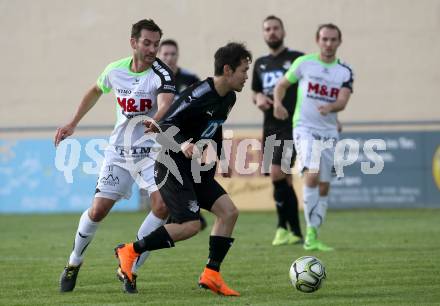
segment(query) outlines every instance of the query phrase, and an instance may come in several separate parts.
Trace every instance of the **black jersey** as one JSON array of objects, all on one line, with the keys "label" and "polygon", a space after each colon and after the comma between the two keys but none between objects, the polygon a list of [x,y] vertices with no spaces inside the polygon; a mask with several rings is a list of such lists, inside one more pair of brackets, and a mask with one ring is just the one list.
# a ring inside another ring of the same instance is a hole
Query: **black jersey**
[{"label": "black jersey", "polygon": [[174,136],[175,141],[180,144],[190,139],[193,144],[201,139],[214,140],[217,144],[218,153],[221,146],[222,137],[221,126],[227,118],[236,100],[236,95],[234,91],[229,92],[223,97],[218,94],[214,86],[213,78],[208,78],[192,85],[183,92],[178,100],[174,102],[159,124],[162,130],[167,130],[170,126],[175,126],[179,128],[179,133]]},{"label": "black jersey", "polygon": [[193,84],[201,80],[194,74],[187,70],[186,69],[178,68],[176,75],[175,73],[175,77],[176,89],[177,93],[175,97],[175,100],[177,100],[182,92],[188,87]]},{"label": "black jersey", "polygon": [[[290,67],[293,61],[304,54],[303,53],[286,48],[277,56],[268,55],[258,58],[255,62],[253,70],[252,90],[257,93],[262,93],[273,99],[273,93],[275,86],[279,79],[283,77],[286,72]],[[277,133],[285,129],[292,129],[292,118],[295,107],[297,95],[297,85],[295,84],[289,87],[282,102],[284,106],[289,112],[289,118],[286,120],[278,120],[273,115],[273,107],[270,107],[268,110],[264,111],[264,129],[266,134]]]}]

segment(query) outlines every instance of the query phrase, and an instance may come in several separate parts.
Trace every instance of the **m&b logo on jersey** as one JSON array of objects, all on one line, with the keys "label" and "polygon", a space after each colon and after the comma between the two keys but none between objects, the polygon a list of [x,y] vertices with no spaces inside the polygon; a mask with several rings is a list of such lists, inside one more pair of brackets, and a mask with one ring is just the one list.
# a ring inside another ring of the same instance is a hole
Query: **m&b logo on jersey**
[{"label": "m&b logo on jersey", "polygon": [[313,94],[318,95],[323,97],[327,97],[331,99],[336,99],[339,93],[339,88],[329,87],[325,86],[327,85],[321,85],[323,84],[309,82],[308,85],[307,93],[309,94]]},{"label": "m&b logo on jersey", "polygon": [[139,113],[139,114],[148,112],[152,107],[152,101],[149,99],[143,98],[139,99],[131,98],[125,98],[117,97],[117,101],[119,105],[123,110],[123,114],[125,115],[128,113]]}]

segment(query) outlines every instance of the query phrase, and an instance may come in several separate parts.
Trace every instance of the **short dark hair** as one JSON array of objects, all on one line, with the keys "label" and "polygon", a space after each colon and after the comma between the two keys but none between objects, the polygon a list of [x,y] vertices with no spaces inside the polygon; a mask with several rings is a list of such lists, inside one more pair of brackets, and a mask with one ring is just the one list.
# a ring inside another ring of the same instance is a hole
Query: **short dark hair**
[{"label": "short dark hair", "polygon": [[264,19],[263,23],[270,20],[277,20],[280,24],[282,29],[284,29],[284,25],[282,20],[278,17],[274,15],[270,15],[268,16]]},{"label": "short dark hair", "polygon": [[223,75],[223,70],[225,64],[231,67],[232,71],[235,71],[237,67],[241,65],[242,60],[246,60],[251,63],[252,57],[251,52],[247,50],[245,46],[241,43],[231,42],[226,45],[222,47],[217,50],[214,56],[215,59],[214,64],[215,71],[214,72],[215,76],[219,76]]},{"label": "short dark hair", "polygon": [[178,45],[176,41],[172,39],[167,39],[162,41],[161,40],[160,47],[161,47],[165,45],[167,45],[174,46],[178,51]]},{"label": "short dark hair", "polygon": [[331,23],[326,23],[328,24],[323,24],[319,25],[316,33],[316,37],[317,41],[319,39],[320,31],[324,28],[332,29],[337,31],[339,36],[339,40],[342,40],[342,35],[341,31],[338,26],[335,25]]},{"label": "short dark hair", "polygon": [[163,34],[161,28],[151,19],[143,19],[132,25],[131,36],[131,38],[135,38],[137,41],[141,35],[141,31],[144,29],[153,32],[159,32],[161,38]]}]

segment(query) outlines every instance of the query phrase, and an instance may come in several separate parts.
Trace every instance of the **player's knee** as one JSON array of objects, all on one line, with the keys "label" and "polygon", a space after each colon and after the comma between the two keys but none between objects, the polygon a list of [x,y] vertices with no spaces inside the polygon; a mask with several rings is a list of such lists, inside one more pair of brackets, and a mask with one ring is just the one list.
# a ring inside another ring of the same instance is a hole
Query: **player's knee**
[{"label": "player's knee", "polygon": [[153,212],[155,216],[161,219],[165,219],[168,217],[168,213],[169,213],[164,201],[163,200],[159,200],[161,201],[152,202],[151,209],[152,207],[152,212]]},{"label": "player's knee", "polygon": [[167,207],[158,190],[150,194],[151,204],[151,209],[155,216],[161,219],[166,219],[168,216],[169,212]]},{"label": "player's knee", "polygon": [[103,220],[107,214],[108,212],[104,209],[101,207],[92,207],[89,211],[89,215],[90,219],[94,222],[99,222]]},{"label": "player's knee", "polygon": [[235,205],[232,205],[225,210],[225,214],[224,218],[227,220],[233,221],[235,222],[238,218],[239,214],[239,210],[238,209]]},{"label": "player's knee", "polygon": [[305,178],[304,182],[307,187],[309,187],[313,188],[318,186],[319,184],[319,173],[311,172],[312,171],[307,171],[306,173],[305,171],[304,178]]},{"label": "player's knee", "polygon": [[319,185],[319,192],[320,196],[327,196],[329,192],[330,183],[329,185],[329,183],[325,183],[321,182]]}]

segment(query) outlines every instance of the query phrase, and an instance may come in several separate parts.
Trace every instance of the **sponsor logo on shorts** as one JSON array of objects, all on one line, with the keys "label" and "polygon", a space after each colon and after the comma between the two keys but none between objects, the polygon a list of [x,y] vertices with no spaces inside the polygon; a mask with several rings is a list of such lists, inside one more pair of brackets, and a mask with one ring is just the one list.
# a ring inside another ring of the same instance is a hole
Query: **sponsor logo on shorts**
[{"label": "sponsor logo on shorts", "polygon": [[102,177],[100,181],[103,185],[112,186],[120,185],[119,184],[119,178],[117,176],[115,177],[114,178],[112,174],[110,174],[106,177]]},{"label": "sponsor logo on shorts", "polygon": [[188,203],[188,209],[193,212],[195,213],[199,211],[200,208],[199,207],[197,200],[190,200]]}]

